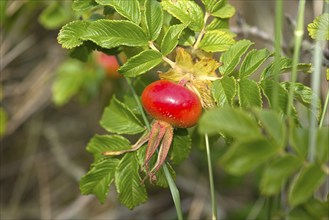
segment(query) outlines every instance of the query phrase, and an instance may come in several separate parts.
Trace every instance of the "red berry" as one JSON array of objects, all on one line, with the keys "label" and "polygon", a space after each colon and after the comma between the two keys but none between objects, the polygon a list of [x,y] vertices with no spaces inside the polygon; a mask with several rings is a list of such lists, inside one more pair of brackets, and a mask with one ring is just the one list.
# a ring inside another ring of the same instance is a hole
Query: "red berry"
[{"label": "red berry", "polygon": [[[118,70],[120,66],[117,60],[116,56],[112,55],[108,55],[104,53],[100,52],[96,54],[97,62],[97,63],[104,68],[106,73],[108,77],[113,78],[118,78],[122,76],[122,75],[118,73]],[[122,60],[125,61],[125,58]]]},{"label": "red berry", "polygon": [[159,80],[148,85],[144,90],[141,97],[143,106],[148,114],[149,114],[154,118],[158,120],[164,121],[170,124],[175,127],[181,128],[185,128],[190,127],[196,124],[202,112],[202,106],[200,101],[197,95],[190,90],[181,85],[176,84],[170,81],[164,80]]}]

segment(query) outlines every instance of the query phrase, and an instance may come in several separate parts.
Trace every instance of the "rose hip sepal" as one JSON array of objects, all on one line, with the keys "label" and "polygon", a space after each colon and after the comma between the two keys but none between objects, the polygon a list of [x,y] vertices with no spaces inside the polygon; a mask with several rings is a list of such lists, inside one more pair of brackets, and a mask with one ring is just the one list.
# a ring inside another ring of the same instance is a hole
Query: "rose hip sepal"
[{"label": "rose hip sepal", "polygon": [[[108,151],[103,153],[103,155],[113,156],[137,150],[145,143],[148,141],[148,144],[144,161],[144,165],[147,175],[151,181],[155,181],[156,177],[155,175],[165,161],[173,139],[174,128],[186,128],[194,126],[200,117],[202,112],[202,106],[198,96],[188,89],[183,86],[167,80],[159,80],[152,83],[145,88],[141,96],[142,104],[147,113],[154,118],[152,123],[150,132],[142,136],[129,150],[117,151]],[[151,170],[149,168],[149,163],[152,157],[158,148],[159,148],[157,161]]]}]

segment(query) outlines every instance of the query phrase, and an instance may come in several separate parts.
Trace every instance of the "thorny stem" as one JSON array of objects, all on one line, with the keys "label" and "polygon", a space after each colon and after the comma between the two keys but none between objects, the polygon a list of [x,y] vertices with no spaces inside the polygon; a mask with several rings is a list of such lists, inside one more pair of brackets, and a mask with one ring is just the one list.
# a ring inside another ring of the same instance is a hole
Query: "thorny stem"
[{"label": "thorny stem", "polygon": [[204,24],[202,29],[194,45],[193,46],[193,51],[194,51],[198,48],[199,44],[201,41],[201,40],[203,37],[206,31],[206,29],[205,29],[207,21],[210,15],[208,12],[206,12],[204,18]]},{"label": "thorny stem", "polygon": [[205,141],[207,154],[208,168],[209,172],[209,176],[210,190],[211,195],[212,213],[212,220],[218,219],[217,218],[217,208],[215,192],[214,187],[213,173],[211,161],[211,156],[209,144],[208,134],[205,134]]}]

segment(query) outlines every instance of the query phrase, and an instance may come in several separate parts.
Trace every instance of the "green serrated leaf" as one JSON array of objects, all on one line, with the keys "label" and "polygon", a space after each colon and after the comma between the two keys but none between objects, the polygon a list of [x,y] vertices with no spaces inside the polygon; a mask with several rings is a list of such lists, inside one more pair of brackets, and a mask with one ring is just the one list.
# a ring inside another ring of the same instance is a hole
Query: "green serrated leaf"
[{"label": "green serrated leaf", "polygon": [[7,112],[1,107],[0,108],[0,137],[1,137],[5,134],[6,130],[6,129],[8,118]]},{"label": "green serrated leaf", "polygon": [[176,1],[172,0],[162,0],[161,4],[164,10],[165,10],[172,15],[182,22],[183,24],[188,25],[189,28],[194,31],[199,32],[200,32],[203,27],[204,23],[203,18],[203,12],[199,5],[194,2],[195,1],[183,0]]},{"label": "green serrated leaf", "polygon": [[56,76],[55,81],[52,87],[53,99],[54,103],[59,106],[63,105],[69,101],[79,90],[83,85],[85,76],[86,74],[83,70],[84,68],[81,62],[75,60],[69,59],[71,60],[68,60],[64,63],[58,68]]},{"label": "green serrated leaf", "polygon": [[209,25],[206,26],[206,30],[208,31],[209,30],[216,30],[220,29],[229,30],[229,19],[214,18]]},{"label": "green serrated leaf", "polygon": [[297,169],[301,167],[302,163],[302,161],[296,157],[292,155],[287,154],[275,160],[268,166],[267,166],[262,175],[260,186],[261,191],[263,195],[269,196],[277,194],[280,192],[283,185],[288,179]]},{"label": "green serrated leaf", "polygon": [[118,198],[120,202],[128,208],[132,209],[138,205],[144,203],[147,199],[147,195],[145,185],[140,183],[143,181],[139,175],[139,164],[135,152],[131,153],[126,153],[117,166],[115,174],[115,182],[118,193],[119,193]]},{"label": "green serrated leaf", "polygon": [[110,6],[114,8],[119,14],[133,22],[137,24],[139,24],[141,20],[141,15],[139,1],[137,0],[129,0],[129,5],[126,0],[95,0],[99,5],[108,6]]},{"label": "green serrated leaf", "polygon": [[146,0],[145,2],[144,11],[145,9],[144,13],[145,21],[147,29],[148,37],[149,40],[153,41],[157,39],[161,31],[161,29],[163,25],[163,12],[160,3],[156,1],[152,0]]},{"label": "green serrated leaf", "polygon": [[233,144],[227,151],[220,160],[220,163],[226,171],[234,175],[241,175],[251,171],[257,167],[270,159],[277,154],[278,150],[277,146],[274,145],[266,139],[260,136],[253,139],[249,139],[242,141],[241,140]]},{"label": "green serrated leaf", "polygon": [[252,118],[245,112],[239,109],[232,108],[225,106],[221,108],[215,108],[208,111],[204,113],[199,122],[199,132],[202,134],[208,133],[209,134],[217,134],[220,132],[227,135],[238,138],[248,137],[247,138],[258,136],[260,132],[258,128],[257,122]]},{"label": "green serrated leaf", "polygon": [[98,4],[94,1],[96,0],[74,0],[72,4],[72,9],[75,11],[81,12],[89,10],[96,6]]},{"label": "green serrated leaf", "polygon": [[218,10],[224,5],[226,1],[224,0],[201,0],[202,2],[205,6],[207,12],[210,13],[214,12]]},{"label": "green serrated leaf", "polygon": [[309,131],[308,129],[294,126],[291,126],[289,134],[290,135],[289,140],[290,144],[298,156],[303,159],[307,159],[306,158],[308,152],[309,136]]},{"label": "green serrated leaf", "polygon": [[[281,57],[279,61],[279,74],[280,74],[291,71],[292,69],[292,60],[289,58],[285,57]],[[270,77],[273,77],[275,72],[274,70],[275,68],[275,61],[273,61],[269,66],[265,68],[261,74],[261,80],[263,80]],[[299,72],[303,72],[310,73],[311,68],[311,64],[305,63],[298,63],[297,66],[297,71]]]},{"label": "green serrated leaf", "polygon": [[311,106],[312,104],[312,100],[315,99],[316,99],[316,101],[315,112],[311,112],[319,119],[320,119],[322,112],[322,108],[321,101],[319,97],[315,95],[311,88],[301,83],[282,82],[281,84],[288,92],[292,86],[294,98],[295,99],[298,101],[303,105],[311,110],[312,110]]},{"label": "green serrated leaf", "polygon": [[107,156],[103,156],[102,153],[106,151],[118,151],[130,149],[131,147],[129,140],[121,136],[117,135],[95,135],[89,142],[86,148],[88,152],[92,153],[94,156],[94,160],[95,162],[101,159],[108,158]]},{"label": "green serrated leaf", "polygon": [[83,41],[81,40],[81,36],[85,33],[90,23],[89,21],[84,21],[78,20],[80,21],[74,21],[69,23],[62,27],[58,35],[57,41],[61,44],[63,48],[70,49],[79,46],[83,44]]},{"label": "green serrated leaf", "polygon": [[254,49],[247,54],[241,65],[239,73],[240,78],[248,77],[249,76],[257,70],[260,66],[271,54],[269,50],[265,49],[258,50]]},{"label": "green serrated leaf", "polygon": [[325,13],[316,17],[314,21],[313,19],[313,22],[309,24],[307,28],[310,36],[311,38],[321,40],[329,40],[329,13]]},{"label": "green serrated leaf", "polygon": [[171,52],[177,45],[178,44],[178,40],[182,32],[186,27],[186,25],[182,24],[178,24],[180,25],[176,25],[170,26],[163,39],[161,45],[161,51],[164,56],[165,56]]},{"label": "green serrated leaf", "polygon": [[103,115],[100,122],[103,128],[110,132],[120,134],[135,134],[143,132],[146,129],[143,125],[130,109],[121,102],[114,97],[113,97],[108,107],[105,108]]},{"label": "green serrated leaf", "polygon": [[260,120],[261,124],[266,131],[273,139],[281,148],[285,146],[284,143],[285,145],[286,128],[282,118],[276,111],[263,109],[261,110],[255,110],[256,117]]},{"label": "green serrated leaf", "polygon": [[192,30],[188,29],[184,29],[181,34],[179,38],[179,42],[178,44],[182,46],[192,46],[195,42],[196,38],[195,40],[195,34]]},{"label": "green serrated leaf", "polygon": [[185,129],[179,129],[175,131],[173,139],[173,140],[169,154],[170,156],[170,160],[175,164],[179,164],[185,160],[189,155],[191,149],[192,141],[190,136],[187,130]]},{"label": "green serrated leaf", "polygon": [[225,76],[222,79],[214,81],[212,84],[211,89],[212,95],[216,102],[218,106],[223,106],[226,104],[230,104],[228,105],[233,106],[234,99],[236,94],[236,82],[234,78],[233,77]]},{"label": "green serrated leaf", "polygon": [[118,159],[110,158],[112,159],[107,159],[99,161],[98,162],[93,164],[91,169],[86,175],[81,178],[80,183],[80,190],[83,195],[93,194],[98,198],[101,203],[105,203],[104,202],[109,191],[109,187],[113,180],[114,179],[116,167],[118,166],[119,161]]},{"label": "green serrated leaf", "polygon": [[211,15],[217,17],[225,19],[226,18],[231,18],[235,13],[236,12],[235,7],[228,3],[227,3],[221,7],[221,8],[216,11],[212,12]]},{"label": "green serrated leaf", "polygon": [[278,101],[278,107],[281,112],[286,113],[288,105],[288,93],[278,82],[271,80],[263,80],[260,84],[265,97],[266,97],[271,107],[272,106],[273,106],[274,99],[273,95],[274,87],[277,87]]},{"label": "green serrated leaf", "polygon": [[224,31],[220,30],[211,30],[206,32],[204,36],[199,45],[199,48],[207,52],[221,52],[225,51],[229,49],[231,45],[233,45],[235,42],[232,35]]},{"label": "green serrated leaf", "polygon": [[303,167],[299,173],[295,178],[292,183],[289,189],[288,200],[291,205],[294,206],[298,205],[306,201],[307,201],[319,186],[324,182],[326,175],[321,168],[321,167],[316,164],[309,164],[304,167]]},{"label": "green serrated leaf", "polygon": [[118,71],[122,74],[127,77],[135,77],[144,73],[148,71],[159,64],[162,60],[162,55],[161,53],[154,50],[145,50],[139,54],[135,56],[130,58],[125,64],[120,67]]},{"label": "green serrated leaf", "polygon": [[138,47],[139,46],[147,46],[148,44],[147,36],[141,28],[132,22],[123,20],[113,20],[101,19],[96,21],[91,22],[87,29],[84,33],[80,38],[84,40],[90,40],[102,47],[110,49],[121,45]]},{"label": "green serrated leaf", "polygon": [[221,74],[225,75],[229,75],[235,68],[239,63],[242,56],[248,49],[253,44],[251,41],[247,40],[240,40],[231,46],[226,52],[221,55],[220,60],[220,61],[223,65],[219,67],[219,70]]},{"label": "green serrated leaf", "polygon": [[245,108],[252,107],[262,107],[262,103],[261,94],[259,86],[255,81],[244,78],[238,82],[238,97],[240,106]]}]

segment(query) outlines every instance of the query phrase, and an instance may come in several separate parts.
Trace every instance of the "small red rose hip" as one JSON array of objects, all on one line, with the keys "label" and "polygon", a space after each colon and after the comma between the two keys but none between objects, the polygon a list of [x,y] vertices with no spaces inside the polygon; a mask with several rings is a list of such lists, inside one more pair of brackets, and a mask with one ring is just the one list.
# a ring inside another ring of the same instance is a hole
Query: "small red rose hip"
[{"label": "small red rose hip", "polygon": [[151,115],[155,119],[167,122],[168,123],[175,127],[182,128],[187,128],[192,126],[196,124],[201,115],[202,111],[202,106],[200,101],[197,95],[190,90],[181,85],[172,82],[167,80],[159,80],[152,83],[145,88],[143,92],[141,97],[143,106],[147,113]]},{"label": "small red rose hip", "polygon": [[[97,52],[96,55],[96,60],[99,65],[105,70],[107,77],[116,79],[121,77],[123,76],[119,73],[118,72],[118,68],[119,70],[120,66],[115,55],[108,55],[104,53],[100,52]],[[122,59],[123,62],[125,62],[125,58],[124,56],[119,54],[118,56]]]}]

